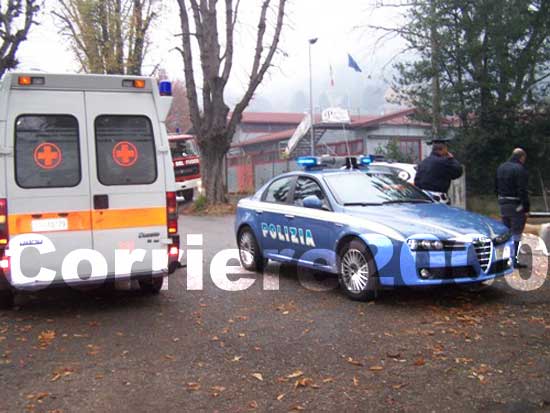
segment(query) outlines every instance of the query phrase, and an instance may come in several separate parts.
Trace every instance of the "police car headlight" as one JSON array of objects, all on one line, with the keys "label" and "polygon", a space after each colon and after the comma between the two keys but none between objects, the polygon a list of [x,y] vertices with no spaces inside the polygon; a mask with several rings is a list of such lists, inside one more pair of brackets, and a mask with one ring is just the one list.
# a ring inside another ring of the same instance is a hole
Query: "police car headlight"
[{"label": "police car headlight", "polygon": [[409,245],[410,250],[415,251],[439,251],[443,250],[444,246],[443,242],[439,240],[416,240],[412,239],[407,241],[408,247]]}]

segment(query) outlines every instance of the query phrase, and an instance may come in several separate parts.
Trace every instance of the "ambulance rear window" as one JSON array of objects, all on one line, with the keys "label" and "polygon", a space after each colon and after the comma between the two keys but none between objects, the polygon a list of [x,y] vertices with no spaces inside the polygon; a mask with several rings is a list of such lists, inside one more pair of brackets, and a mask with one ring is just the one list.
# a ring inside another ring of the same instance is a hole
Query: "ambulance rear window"
[{"label": "ambulance rear window", "polygon": [[96,118],[95,123],[95,130],[98,172],[98,179],[104,185],[142,185],[155,183],[157,176],[157,170],[155,144],[151,121],[144,116],[108,115],[103,115]]},{"label": "ambulance rear window", "polygon": [[71,187],[77,186],[81,180],[78,120],[72,116],[66,115],[23,115],[16,118],[15,131],[15,176],[17,184],[23,188],[48,188]]}]

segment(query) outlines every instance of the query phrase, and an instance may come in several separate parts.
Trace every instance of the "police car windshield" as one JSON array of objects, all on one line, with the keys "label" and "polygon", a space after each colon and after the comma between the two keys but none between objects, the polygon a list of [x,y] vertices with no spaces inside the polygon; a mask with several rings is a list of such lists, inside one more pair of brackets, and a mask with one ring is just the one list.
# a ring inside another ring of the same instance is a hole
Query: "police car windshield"
[{"label": "police car windshield", "polygon": [[398,203],[432,203],[433,201],[424,193],[412,185],[400,179],[394,175],[377,173],[370,174],[360,173],[343,173],[341,174],[329,175],[325,177],[326,182],[339,202],[345,206],[355,206],[378,205]]}]

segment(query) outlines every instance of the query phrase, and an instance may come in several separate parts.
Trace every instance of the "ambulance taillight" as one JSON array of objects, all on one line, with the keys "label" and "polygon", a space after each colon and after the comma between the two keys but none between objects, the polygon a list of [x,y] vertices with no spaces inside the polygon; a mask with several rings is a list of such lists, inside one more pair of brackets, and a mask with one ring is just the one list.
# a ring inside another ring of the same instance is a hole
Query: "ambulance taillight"
[{"label": "ambulance taillight", "polygon": [[7,204],[7,199],[0,199],[0,272],[4,273],[9,270],[9,257],[5,256],[5,250],[7,249],[9,238],[8,227]]},{"label": "ambulance taillight", "polygon": [[178,212],[177,207],[176,192],[167,192],[166,195],[167,220],[168,236],[175,235],[178,233]]},{"label": "ambulance taillight", "polygon": [[7,205],[7,199],[0,199],[0,250],[6,249],[8,242],[8,228]]}]

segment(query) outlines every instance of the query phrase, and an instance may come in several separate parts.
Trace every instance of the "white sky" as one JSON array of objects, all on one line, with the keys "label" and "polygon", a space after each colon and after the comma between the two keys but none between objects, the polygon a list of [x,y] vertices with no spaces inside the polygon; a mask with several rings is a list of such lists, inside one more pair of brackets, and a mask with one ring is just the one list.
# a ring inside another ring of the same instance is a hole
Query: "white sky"
[{"label": "white sky", "polygon": [[[389,68],[382,68],[399,50],[400,43],[396,41],[383,44],[374,51],[375,42],[372,33],[356,28],[370,23],[377,24],[394,25],[396,18],[395,12],[386,10],[373,13],[370,7],[372,0],[289,0],[286,25],[281,48],[289,57],[277,59],[277,67],[272,70],[258,92],[262,97],[267,96],[276,101],[281,94],[286,94],[286,100],[298,89],[308,92],[308,38],[318,37],[319,41],[313,48],[314,75],[315,89],[319,90],[327,87],[329,82],[329,65],[333,66],[335,72],[346,73],[347,53],[351,54],[363,69],[363,74],[357,74],[349,68],[349,76],[357,76],[358,82],[363,82],[370,76],[374,79],[389,78]],[[40,18],[41,25],[33,28],[28,41],[21,46],[18,56],[21,63],[18,70],[39,70],[47,72],[69,73],[78,71],[78,67],[65,39],[59,35],[53,17],[44,13]],[[159,61],[171,78],[183,78],[183,67],[181,55],[173,49],[180,45],[180,39],[174,36],[179,32],[179,9],[175,0],[162,1],[164,10],[152,33],[153,46],[144,66],[144,73],[148,74]],[[248,55],[252,54],[254,29],[261,0],[242,0],[240,37],[237,42],[239,53]],[[238,94],[246,77],[246,58],[237,56],[230,90],[230,94]],[[54,2],[47,1],[49,7]],[[334,79],[338,85],[338,76]]]}]

